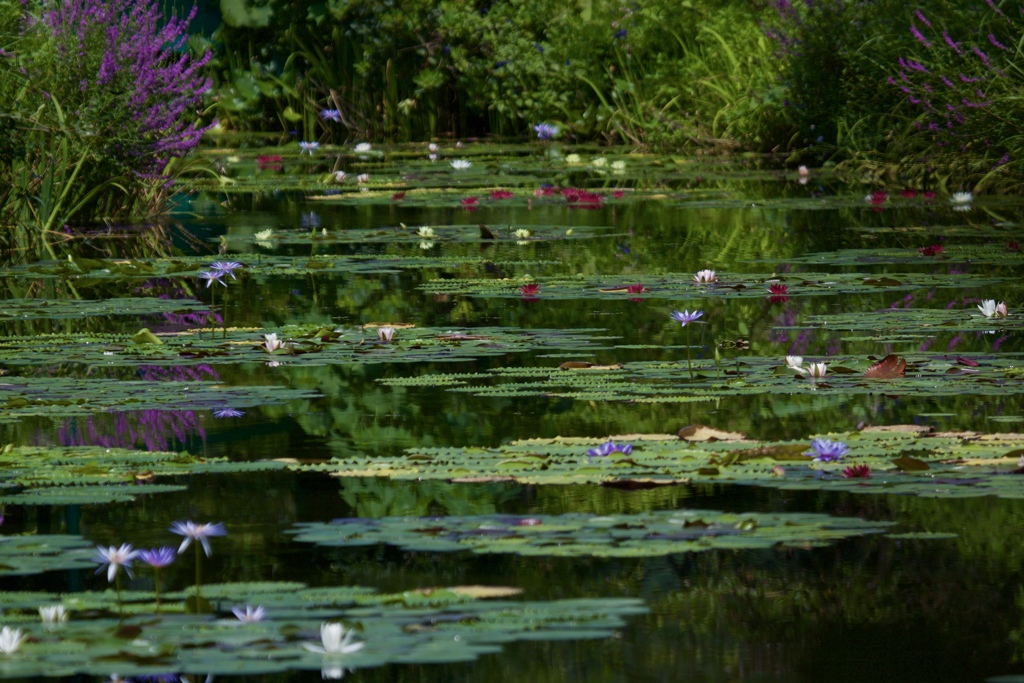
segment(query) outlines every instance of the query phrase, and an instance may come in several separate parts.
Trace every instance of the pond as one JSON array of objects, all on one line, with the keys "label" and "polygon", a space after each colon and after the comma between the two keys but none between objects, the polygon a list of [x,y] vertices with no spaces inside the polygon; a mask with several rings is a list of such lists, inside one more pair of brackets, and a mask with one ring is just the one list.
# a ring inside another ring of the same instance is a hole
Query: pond
[{"label": "pond", "polygon": [[[769,160],[642,155],[619,149],[469,143],[443,146],[436,161],[419,144],[380,150],[270,148],[210,152],[220,177],[194,181],[167,222],[67,234],[57,261],[12,249],[0,265],[5,291],[0,326],[3,539],[0,564],[2,624],[30,635],[0,658],[4,677],[257,675],[276,679],[624,681],[653,680],[1024,680],[1024,548],[1015,538],[1024,528],[1024,338],[1022,331],[1024,202],[1006,197],[953,198],[941,189],[847,184],[825,169],[803,175]],[[165,567],[96,563],[94,546],[177,547],[195,541]],[[60,603],[71,613],[68,621],[42,625],[36,608]],[[246,608],[263,607],[264,620],[234,618]],[[219,527],[171,527],[186,520]]]}]

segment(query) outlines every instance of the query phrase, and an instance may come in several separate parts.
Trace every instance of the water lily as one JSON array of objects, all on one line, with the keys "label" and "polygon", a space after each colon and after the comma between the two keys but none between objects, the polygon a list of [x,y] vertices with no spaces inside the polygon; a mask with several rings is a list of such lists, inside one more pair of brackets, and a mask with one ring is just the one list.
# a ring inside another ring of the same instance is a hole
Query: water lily
[{"label": "water lily", "polygon": [[139,551],[139,559],[155,569],[159,569],[167,566],[173,563],[176,558],[175,548],[169,546],[165,546],[148,550],[143,550]]},{"label": "water lily", "polygon": [[262,245],[267,246],[269,245],[269,241],[274,235],[274,231],[271,229],[268,229],[254,233],[254,237],[256,242]]},{"label": "water lily", "polygon": [[428,158],[431,162],[435,162],[439,159],[439,155],[435,153],[429,153]]},{"label": "water lily", "polygon": [[788,286],[780,283],[771,283],[768,288],[769,295],[768,298],[769,302],[773,304],[780,304],[788,301]]},{"label": "water lily", "polygon": [[586,454],[591,457],[605,457],[614,452],[620,452],[627,455],[631,453],[632,449],[632,444],[616,444],[610,440],[594,448],[587,450]]},{"label": "water lily", "polygon": [[372,144],[365,142],[357,144],[354,148],[354,151],[358,153],[366,153],[372,151]]},{"label": "water lily", "polygon": [[20,629],[15,629],[5,626],[0,631],[0,653],[7,655],[15,653],[21,646],[27,637]]},{"label": "water lily", "polygon": [[268,353],[273,353],[282,348],[283,344],[282,340],[278,339],[277,334],[275,333],[264,334],[265,341],[263,345]]},{"label": "water lily", "polygon": [[461,200],[461,205],[469,207],[475,207],[478,202],[478,197],[466,197]]},{"label": "water lily", "polygon": [[119,547],[111,546],[107,547],[97,546],[94,561],[101,565],[95,573],[101,572],[106,567],[108,582],[113,582],[120,569],[124,568],[129,577],[133,577],[131,570],[132,563],[139,555],[139,551],[135,550],[130,544],[123,544]]},{"label": "water lily", "polygon": [[800,165],[797,170],[800,177],[809,177],[809,168],[805,165]]},{"label": "water lily", "polygon": [[559,130],[556,126],[545,123],[539,123],[541,124],[534,125],[533,128],[537,135],[537,138],[541,140],[550,140],[558,134]]},{"label": "water lily", "polygon": [[627,286],[626,291],[630,294],[638,294],[646,292],[647,288],[642,284],[637,283]]},{"label": "water lily", "polygon": [[626,162],[623,160],[616,160],[611,163],[612,169],[618,172],[624,171],[626,167]]},{"label": "water lily", "polygon": [[209,538],[228,535],[222,523],[205,523],[197,524],[191,521],[178,521],[171,524],[171,532],[185,537],[178,549],[179,554],[185,551],[193,540],[198,541],[202,546],[207,558],[211,553]]},{"label": "water lily", "polygon": [[416,233],[418,237],[429,239],[435,237],[435,232],[432,228],[427,226],[423,226],[418,229]]},{"label": "water lily", "polygon": [[438,152],[440,148],[438,147],[440,146],[435,143],[430,143],[429,142],[428,147],[429,152],[434,153]]},{"label": "water lily", "polygon": [[681,312],[675,309],[671,315],[672,319],[678,321],[684,327],[702,317],[703,311],[695,310],[692,312],[685,310]]},{"label": "water lily", "polygon": [[396,332],[396,328],[389,326],[377,327],[377,335],[379,340],[384,343],[390,343],[393,339]]},{"label": "water lily", "polygon": [[235,418],[244,416],[244,411],[243,411],[228,407],[214,410],[212,415],[216,418]]},{"label": "water lily", "polygon": [[353,642],[355,631],[351,629],[346,631],[341,623],[322,623],[320,628],[322,647],[308,642],[302,644],[308,651],[323,654],[338,654],[343,655],[358,652],[366,645],[362,642]]},{"label": "water lily", "polygon": [[786,355],[786,364],[789,369],[799,372],[805,371],[802,364],[804,359],[800,356],[792,356]]},{"label": "water lily", "polygon": [[198,275],[199,279],[206,280],[206,287],[208,288],[215,282],[216,282],[226,287],[227,285],[222,279],[226,273],[214,270],[216,271],[201,271]]},{"label": "water lily", "polygon": [[826,363],[822,362],[817,363],[811,363],[804,369],[811,379],[820,379],[825,377],[827,373],[827,368]]},{"label": "water lily", "polygon": [[464,170],[468,169],[472,166],[471,162],[465,159],[455,159],[450,162],[451,167],[456,170]]},{"label": "water lily", "polygon": [[597,168],[602,168],[608,165],[607,159],[604,157],[596,157],[591,160],[591,165]]},{"label": "water lily", "polygon": [[435,245],[434,241],[424,240],[418,244],[420,249],[425,251],[432,249]]},{"label": "water lily", "polygon": [[232,612],[239,621],[245,623],[254,623],[262,621],[265,617],[266,613],[264,608],[260,606],[253,607],[247,604],[244,608],[240,607],[232,608]]},{"label": "water lily", "polygon": [[844,478],[870,478],[870,466],[861,464],[863,465],[856,465],[845,468],[842,473]]},{"label": "water lily", "polygon": [[524,296],[529,297],[533,297],[538,293],[540,288],[539,284],[533,283],[522,285],[519,289],[520,293]]},{"label": "water lily", "polygon": [[986,318],[994,318],[1007,317],[1008,313],[1008,309],[1004,301],[997,304],[995,300],[983,300],[981,305],[976,306]]},{"label": "water lily", "polygon": [[232,272],[235,270],[244,266],[238,262],[229,261],[223,262],[219,261],[211,264],[211,268],[215,271],[220,273],[223,275],[230,275],[232,279],[236,279]]},{"label": "water lily", "polygon": [[509,199],[514,197],[514,193],[510,191],[502,189],[494,190],[490,193],[490,199],[495,200],[500,200]]},{"label": "water lily", "polygon": [[805,456],[813,457],[813,460],[817,462],[832,462],[840,460],[849,450],[847,445],[839,441],[818,438],[811,441],[811,450],[804,453]]},{"label": "water lily", "polygon": [[325,109],[320,112],[320,114],[323,119],[333,121],[338,123],[342,123],[341,115],[340,111],[335,109]]},{"label": "water lily", "polygon": [[565,160],[568,164],[581,164],[581,158],[579,154],[573,153],[569,153],[571,154],[566,155]]},{"label": "water lily", "polygon": [[710,284],[717,281],[717,276],[714,270],[706,269],[697,272],[692,279],[699,284]]},{"label": "water lily", "polygon": [[366,173],[357,175],[357,182],[360,184],[368,184],[370,180],[370,175]]},{"label": "water lily", "polygon": [[347,176],[346,172],[342,170],[334,171],[334,182],[338,183],[342,183],[346,180]]},{"label": "water lily", "polygon": [[38,611],[41,619],[44,624],[51,626],[55,626],[68,621],[69,614],[65,607],[61,604],[49,606],[39,606]]},{"label": "water lily", "polygon": [[320,143],[315,141],[311,142],[303,141],[299,141],[300,150],[300,154],[307,153],[311,156],[313,156],[315,150],[316,150],[320,147]]},{"label": "water lily", "polygon": [[519,228],[514,233],[515,237],[522,239],[529,238],[531,235],[531,231],[524,228]]},{"label": "water lily", "polygon": [[958,205],[970,204],[974,198],[972,192],[962,191],[960,192],[955,192],[950,198],[951,203]]}]

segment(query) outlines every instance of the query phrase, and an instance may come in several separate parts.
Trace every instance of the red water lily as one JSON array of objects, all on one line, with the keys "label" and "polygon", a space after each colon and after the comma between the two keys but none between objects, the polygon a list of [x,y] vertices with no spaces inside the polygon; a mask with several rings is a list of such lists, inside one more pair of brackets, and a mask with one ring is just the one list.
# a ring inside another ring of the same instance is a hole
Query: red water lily
[{"label": "red water lily", "polygon": [[943,251],[943,245],[939,244],[936,244],[927,246],[918,249],[919,253],[924,256],[935,256],[941,254]]},{"label": "red water lily", "polygon": [[535,283],[530,283],[520,287],[519,290],[522,295],[526,297],[532,297],[538,294],[539,290],[539,284]]},{"label": "red water lily", "polygon": [[770,303],[777,304],[788,302],[788,286],[781,283],[770,283],[768,289],[770,295],[768,299]]},{"label": "red water lily", "polygon": [[393,194],[391,198],[392,200],[397,201],[404,199],[406,195],[406,191],[401,191]]},{"label": "red water lily", "polygon": [[500,189],[494,190],[490,193],[490,199],[495,200],[500,200],[509,199],[514,196],[513,192],[507,190]]},{"label": "red water lily", "polygon": [[870,478],[870,467],[866,465],[853,465],[844,469],[842,473],[844,478]]}]

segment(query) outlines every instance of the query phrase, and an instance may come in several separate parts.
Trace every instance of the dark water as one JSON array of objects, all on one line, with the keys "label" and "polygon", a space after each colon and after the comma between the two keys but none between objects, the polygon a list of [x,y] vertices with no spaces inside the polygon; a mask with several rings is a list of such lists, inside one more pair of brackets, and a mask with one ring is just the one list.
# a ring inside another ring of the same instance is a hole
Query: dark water
[{"label": "dark water", "polygon": [[[612,596],[642,597],[651,609],[606,640],[515,643],[469,664],[388,666],[349,674],[352,681],[505,681],[961,681],[1024,672],[1023,501],[842,495],[717,486],[677,486],[630,492],[601,487],[396,481],[275,473],[186,477],[188,492],[141,499],[137,503],[69,508],[6,507],[3,533],[71,531],[99,543],[165,544],[172,520],[222,520],[230,531],[204,571],[222,581],[297,580],[314,585],[367,585],[383,591],[475,583],[520,586],[527,600]],[[511,365],[557,364],[565,359],[533,352],[452,364],[388,364],[305,368],[217,365],[207,375],[229,384],[278,384],[316,389],[323,397],[249,410],[240,418],[219,419],[204,411],[140,411],[51,420],[36,418],[0,425],[4,444],[99,445],[167,449],[245,460],[285,457],[319,460],[349,453],[392,454],[414,445],[492,446],[518,438],[672,432],[697,422],[762,438],[794,438],[866,424],[929,423],[946,430],[1017,431],[1023,412],[1020,397],[741,396],[712,403],[648,404],[586,402],[567,399],[490,399],[433,388],[382,387],[376,380],[430,372],[466,372]],[[334,208],[289,195],[234,196],[235,212],[218,211],[157,230],[162,250],[216,255],[218,237],[298,228],[312,211],[327,230],[445,224],[608,226],[594,239],[489,247],[492,258],[555,260],[558,264],[530,266],[532,274],[605,274],[616,285],[664,272],[785,272],[811,269],[785,259],[841,249],[987,243],[1024,238],[1018,224],[1024,209],[1009,202],[956,214],[945,200],[912,202],[874,211],[862,203],[836,208],[770,205],[769,200],[834,194],[837,184],[798,186],[792,176],[726,174],[707,190],[736,206],[688,208],[683,202],[656,199],[593,211],[568,211],[562,206],[422,210],[389,204]],[[1021,268],[996,268],[1017,278],[999,291],[957,288],[794,298],[777,305],[762,299],[563,301],[434,297],[415,287],[456,270],[407,270],[400,274],[245,278],[231,284],[222,316],[230,325],[275,329],[289,322],[349,326],[380,320],[465,329],[484,325],[605,329],[626,344],[681,344],[681,332],[667,318],[673,308],[705,309],[701,354],[712,353],[711,340],[748,339],[751,355],[815,357],[886,352],[867,343],[845,343],[841,334],[778,329],[811,314],[905,306],[970,308],[987,297],[1022,305]],[[297,522],[359,516],[642,511],[687,507],[740,511],[811,511],[900,522],[900,530],[956,532],[950,540],[853,539],[828,548],[714,552],[647,559],[572,559],[406,552],[387,547],[328,549],[294,543],[283,532]],[[6,324],[8,334],[57,329],[134,332],[143,324],[155,330],[188,327],[189,319],[116,319]],[[103,589],[103,577],[73,573],[5,581],[3,588]],[[861,272],[978,272],[972,263],[943,260],[909,266],[857,265]],[[600,363],[679,358],[679,350],[603,350],[586,359]],[[959,352],[991,348],[992,337],[940,333],[929,344]],[[417,253],[416,244],[314,246],[315,253]],[[106,237],[73,244],[82,255],[129,253],[139,245]],[[126,372],[168,381],[186,380],[208,371],[192,367]],[[97,283],[86,297],[130,296],[139,283]],[[482,246],[474,243],[436,245],[432,255],[477,255]],[[1019,331],[997,341],[1003,351],[1024,351]],[[45,371],[85,377],[85,369],[57,363]],[[250,244],[227,257],[245,261],[260,250]],[[171,569],[169,581],[188,584],[188,568]],[[280,245],[281,253],[310,254],[308,246]],[[181,288],[170,281],[150,284],[170,293]],[[298,672],[281,678],[319,678],[318,672]],[[846,267],[825,263],[813,269],[840,272]],[[207,302],[211,291],[191,289]]]}]

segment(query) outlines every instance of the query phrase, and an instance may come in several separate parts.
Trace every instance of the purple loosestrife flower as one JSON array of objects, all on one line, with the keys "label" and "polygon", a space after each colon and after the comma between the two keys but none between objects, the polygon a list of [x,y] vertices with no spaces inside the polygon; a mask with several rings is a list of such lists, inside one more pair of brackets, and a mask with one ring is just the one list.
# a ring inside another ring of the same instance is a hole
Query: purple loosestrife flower
[{"label": "purple loosestrife flower", "polygon": [[201,73],[212,56],[212,51],[195,58],[186,49],[187,27],[196,12],[196,7],[184,18],[163,18],[157,0],[68,0],[48,4],[42,14],[43,23],[49,30],[68,71],[94,77],[99,94],[116,98],[120,104],[104,120],[102,112],[89,112],[118,133],[102,153],[139,178],[169,180],[161,175],[170,158],[183,156],[193,149],[209,127],[195,126],[204,94],[213,83]]},{"label": "purple loosestrife flower", "polygon": [[988,34],[988,39],[993,46],[999,49],[1008,52],[1009,48],[999,42],[993,33]]},{"label": "purple loosestrife flower", "polygon": [[932,45],[927,39],[915,26],[911,26],[911,32],[917,40],[927,48],[931,48]]},{"label": "purple loosestrife flower", "polygon": [[632,449],[632,444],[616,444],[610,440],[594,448],[587,450],[586,454],[590,457],[607,457],[613,452],[620,452],[627,455],[631,453]]},{"label": "purple loosestrife flower", "polygon": [[964,54],[958,44],[951,38],[947,32],[943,32],[943,36],[945,43],[959,55]]},{"label": "purple loosestrife flower", "polygon": [[927,27],[931,27],[931,23],[920,9],[916,9],[915,12],[915,16]]},{"label": "purple loosestrife flower", "polygon": [[834,441],[818,438],[820,439],[813,439],[811,443],[812,450],[805,452],[803,455],[813,457],[814,462],[832,462],[841,460],[850,448],[840,441]]},{"label": "purple loosestrife flower", "polygon": [[139,555],[139,551],[135,550],[130,544],[123,544],[119,547],[111,546],[107,547],[97,546],[94,561],[101,565],[95,573],[101,572],[106,567],[108,582],[113,582],[122,566],[129,577],[133,577],[131,570],[132,563]]},{"label": "purple loosestrife flower", "polygon": [[155,569],[159,569],[167,566],[173,563],[177,556],[174,548],[169,546],[165,546],[148,550],[142,550],[138,552],[138,558],[142,561]]},{"label": "purple loosestrife flower", "polygon": [[683,327],[685,327],[689,324],[696,321],[703,315],[703,311],[696,310],[692,312],[685,310],[681,312],[677,310],[671,314],[672,319],[680,322]]},{"label": "purple loosestrife flower", "polygon": [[171,532],[186,537],[178,549],[179,555],[186,550],[192,541],[198,541],[203,547],[205,554],[209,557],[211,553],[209,537],[226,536],[227,533],[222,523],[207,523],[197,524],[191,521],[180,521],[173,523],[170,529]]}]

